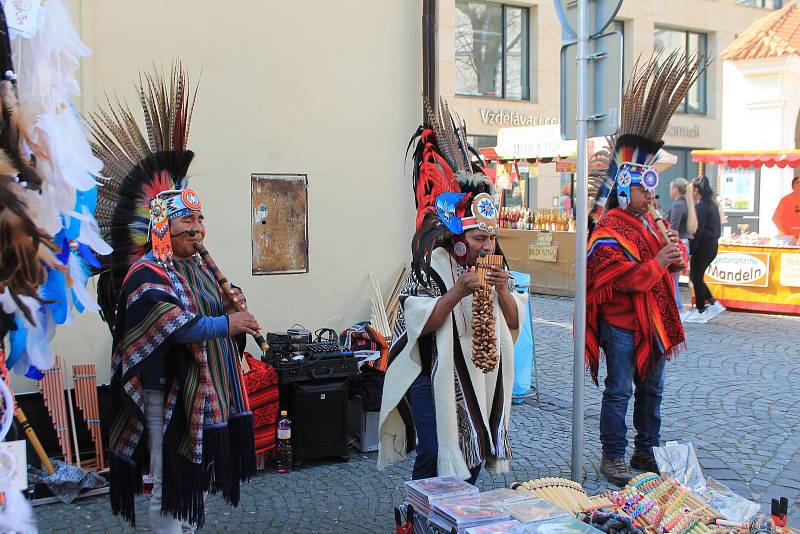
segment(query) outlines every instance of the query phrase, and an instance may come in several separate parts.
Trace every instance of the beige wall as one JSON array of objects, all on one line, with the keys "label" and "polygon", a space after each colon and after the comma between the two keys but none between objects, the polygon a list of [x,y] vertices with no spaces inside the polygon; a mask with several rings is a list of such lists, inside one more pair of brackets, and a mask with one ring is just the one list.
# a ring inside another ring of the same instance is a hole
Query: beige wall
[{"label": "beige wall", "polygon": [[[201,196],[208,221],[207,245],[228,277],[243,286],[250,306],[266,330],[281,330],[299,322],[309,328],[331,327],[338,330],[369,317],[367,273],[371,273],[387,287],[402,262],[409,259],[414,210],[410,175],[405,175],[405,147],[420,121],[421,61],[421,3],[404,0],[278,1],[221,3],[208,0],[73,0],[67,4],[94,56],[85,62],[82,74],[84,112],[107,91],[117,92],[135,104],[132,88],[138,69],[179,56],[195,79],[203,69],[189,145],[197,153],[192,184]],[[251,277],[250,174],[254,172],[308,173],[310,270],[309,274]],[[110,335],[97,316],[83,316],[71,327],[61,328],[54,347],[69,363],[96,362],[99,381],[108,381]],[[15,379],[18,392],[31,387],[30,381]]]}]

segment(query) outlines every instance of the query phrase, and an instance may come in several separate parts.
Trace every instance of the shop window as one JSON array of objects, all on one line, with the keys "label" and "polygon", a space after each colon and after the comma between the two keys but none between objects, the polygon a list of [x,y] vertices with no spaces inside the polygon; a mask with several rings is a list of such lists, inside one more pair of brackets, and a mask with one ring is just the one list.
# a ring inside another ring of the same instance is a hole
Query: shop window
[{"label": "shop window", "polygon": [[[678,50],[692,54],[698,53],[707,54],[707,35],[703,33],[662,28],[656,27],[654,37],[654,45],[656,52],[670,52],[674,50]],[[683,102],[677,108],[678,113],[707,115],[707,72],[703,72],[689,91]]]},{"label": "shop window", "polygon": [[467,142],[476,149],[478,150],[482,148],[495,147],[497,143],[497,136],[491,135],[467,135]]},{"label": "shop window", "polygon": [[530,68],[529,9],[496,3],[473,0],[457,0],[455,57],[456,61],[456,93],[460,95],[493,97],[507,99],[526,100],[530,99]]},{"label": "shop window", "polygon": [[780,9],[783,5],[783,0],[737,0],[738,4],[769,9]]}]

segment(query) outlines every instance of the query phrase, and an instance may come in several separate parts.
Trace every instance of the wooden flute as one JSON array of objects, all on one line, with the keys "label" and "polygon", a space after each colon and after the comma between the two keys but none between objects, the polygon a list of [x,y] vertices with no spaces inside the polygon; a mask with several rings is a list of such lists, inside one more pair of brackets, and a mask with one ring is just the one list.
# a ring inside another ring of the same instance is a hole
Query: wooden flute
[{"label": "wooden flute", "polygon": [[[672,244],[672,240],[668,232],[662,216],[658,210],[651,203],[648,207],[650,215],[654,218],[657,227],[661,235],[665,241],[665,245]],[[684,266],[683,260],[682,259],[675,263],[677,265]]]},{"label": "wooden flute", "polygon": [[[221,271],[216,263],[211,256],[208,250],[201,244],[196,244],[195,249],[201,257],[219,284],[223,292],[229,295],[232,287],[229,281]],[[253,337],[265,355],[269,349],[269,345],[266,341],[261,332],[257,332]],[[240,302],[239,305],[240,310],[244,311],[244,303]]]}]

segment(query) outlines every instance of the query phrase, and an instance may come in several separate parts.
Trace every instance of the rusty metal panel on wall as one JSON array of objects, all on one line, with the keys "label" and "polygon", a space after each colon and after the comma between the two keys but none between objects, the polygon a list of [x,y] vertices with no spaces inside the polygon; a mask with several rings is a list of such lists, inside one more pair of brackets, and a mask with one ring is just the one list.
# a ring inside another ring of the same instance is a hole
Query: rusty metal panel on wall
[{"label": "rusty metal panel on wall", "polygon": [[252,258],[252,271],[253,275],[306,273],[309,269],[308,250],[308,211],[307,174],[251,174]]}]

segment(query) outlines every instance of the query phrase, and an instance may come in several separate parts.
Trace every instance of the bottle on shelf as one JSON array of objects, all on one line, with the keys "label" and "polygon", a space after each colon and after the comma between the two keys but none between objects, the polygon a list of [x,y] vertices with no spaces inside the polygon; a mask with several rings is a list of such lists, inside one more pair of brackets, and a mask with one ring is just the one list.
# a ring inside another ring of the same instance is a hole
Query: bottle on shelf
[{"label": "bottle on shelf", "polygon": [[275,459],[276,469],[276,473],[288,473],[292,471],[293,463],[293,458],[291,436],[291,421],[288,417],[287,411],[283,410],[277,426],[277,442]]}]

